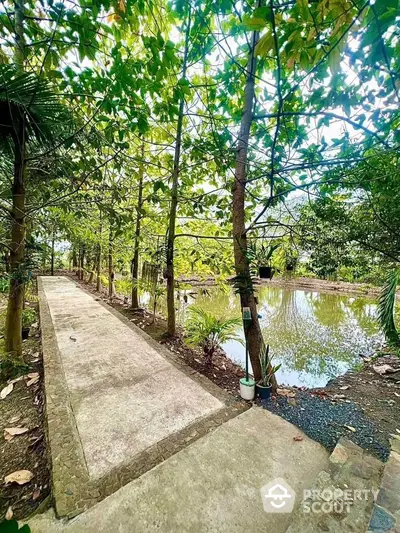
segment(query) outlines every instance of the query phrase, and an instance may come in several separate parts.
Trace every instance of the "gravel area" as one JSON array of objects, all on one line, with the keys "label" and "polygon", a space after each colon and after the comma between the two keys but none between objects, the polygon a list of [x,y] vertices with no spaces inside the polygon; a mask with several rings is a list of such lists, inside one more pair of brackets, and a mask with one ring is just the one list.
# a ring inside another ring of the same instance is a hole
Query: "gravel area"
[{"label": "gravel area", "polygon": [[263,407],[287,420],[297,426],[311,438],[319,442],[330,451],[332,451],[340,437],[345,436],[373,455],[386,462],[390,451],[389,436],[386,432],[378,428],[376,424],[371,421],[355,403],[341,403],[333,402],[327,398],[321,398],[306,391],[298,391],[294,398],[279,396],[270,400],[262,402]]}]

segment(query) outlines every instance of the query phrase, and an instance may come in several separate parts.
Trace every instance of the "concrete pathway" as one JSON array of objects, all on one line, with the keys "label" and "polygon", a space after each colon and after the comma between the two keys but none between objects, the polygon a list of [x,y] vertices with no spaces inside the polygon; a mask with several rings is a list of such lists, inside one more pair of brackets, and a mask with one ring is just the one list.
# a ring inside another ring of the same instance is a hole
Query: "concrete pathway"
[{"label": "concrete pathway", "polygon": [[317,443],[304,436],[303,441],[295,441],[294,437],[299,435],[299,431],[289,423],[261,408],[254,407],[224,424],[118,491],[68,523],[57,522],[51,512],[34,518],[29,524],[33,533],[133,533],[243,533],[249,531],[253,533],[284,533],[290,524],[292,514],[269,514],[264,511],[260,491],[262,487],[277,478],[283,478],[296,492],[295,510],[300,503],[303,489],[311,487],[319,471],[328,467],[328,452]]},{"label": "concrete pathway", "polygon": [[300,504],[302,489],[311,487],[318,472],[328,466],[328,451],[304,435],[292,425],[267,411],[257,407],[248,408],[185,365],[179,364],[170,353],[116,312],[65,277],[39,278],[39,293],[45,374],[46,407],[55,509],[33,518],[29,523],[33,533],[105,533],[111,531],[122,533],[242,533],[246,531],[284,533],[290,522],[290,515],[264,513],[260,488],[277,478],[284,478],[297,493],[296,505]]},{"label": "concrete pathway", "polygon": [[[158,450],[159,461],[168,456],[166,443],[186,428],[192,428],[190,435],[182,434],[185,440],[196,436],[196,423],[213,416],[225,407],[222,401],[204,388],[200,382],[192,377],[187,367],[180,369],[163,355],[163,348],[132,324],[65,277],[43,277],[38,281],[41,306],[41,325],[44,336],[44,357],[51,451],[56,472],[55,481],[60,488],[55,495],[68,501],[57,510],[60,515],[74,514],[74,509],[68,502],[73,499],[80,501],[77,511],[92,504],[89,500],[99,498],[96,490],[103,480],[103,496],[117,489],[130,478],[125,468],[137,457],[141,464],[147,460],[148,450],[162,442],[166,445]],[[91,481],[93,490],[81,495],[76,485],[85,485]],[[146,468],[132,470],[131,479]],[[81,463],[77,470],[75,462]],[[70,406],[69,413],[63,412]],[[154,466],[155,459],[148,467]],[[65,432],[65,438],[59,438]]]},{"label": "concrete pathway", "polygon": [[178,370],[136,332],[129,328],[91,296],[83,291],[67,278],[59,277],[41,279],[50,310],[78,431],[90,477],[99,478],[121,463],[186,426],[195,420],[222,407],[222,403],[205,390],[200,385]]}]

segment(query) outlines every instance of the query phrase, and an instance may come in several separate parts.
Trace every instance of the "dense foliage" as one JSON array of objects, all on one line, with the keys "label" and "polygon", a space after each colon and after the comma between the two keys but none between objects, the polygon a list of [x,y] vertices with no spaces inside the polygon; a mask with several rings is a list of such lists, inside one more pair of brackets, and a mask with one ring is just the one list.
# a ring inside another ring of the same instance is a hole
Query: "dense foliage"
[{"label": "dense foliage", "polygon": [[21,326],[24,288],[33,269],[57,267],[57,256],[81,273],[88,270],[99,285],[107,272],[110,297],[113,293],[115,273],[124,273],[132,279],[132,306],[138,305],[137,283],[143,263],[151,264],[167,279],[168,333],[175,334],[174,289],[178,275],[233,276],[246,280],[249,291],[241,293],[242,305],[250,307],[254,325],[249,329],[249,347],[255,373],[260,374],[258,358],[261,342],[247,250],[257,243],[267,249],[270,241],[281,245],[270,259],[277,269],[357,280],[372,280],[371,272],[385,272],[398,262],[399,238],[398,166],[399,118],[399,0],[330,0],[278,2],[191,1],[94,0],[64,1],[5,0],[0,13],[0,131],[1,243],[4,263],[10,282],[5,351],[21,358]]}]

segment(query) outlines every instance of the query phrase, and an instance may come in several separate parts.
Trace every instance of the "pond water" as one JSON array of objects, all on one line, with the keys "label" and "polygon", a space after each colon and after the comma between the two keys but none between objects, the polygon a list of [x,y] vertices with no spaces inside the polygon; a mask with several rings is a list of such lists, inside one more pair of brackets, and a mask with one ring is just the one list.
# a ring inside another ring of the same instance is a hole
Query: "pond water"
[{"label": "pond water", "polygon": [[[278,383],[282,384],[313,387],[324,386],[332,378],[341,374],[361,361],[361,357],[370,355],[384,343],[376,319],[376,301],[372,298],[306,290],[294,290],[273,286],[261,286],[258,290],[260,322],[265,342],[270,344],[270,352],[274,358],[273,365],[283,363],[277,374]],[[240,316],[240,307],[239,298],[230,291],[224,291],[217,287],[196,288],[186,291],[180,291],[177,295],[178,310],[177,317],[180,324],[184,324],[190,306],[195,305],[215,314],[228,318]],[[225,344],[223,348],[232,360],[244,366],[245,358],[245,350],[243,345],[236,341],[232,341]],[[238,333],[243,337],[242,327],[238,327]],[[160,312],[166,313],[162,302]],[[187,303],[182,297],[186,293]]]}]

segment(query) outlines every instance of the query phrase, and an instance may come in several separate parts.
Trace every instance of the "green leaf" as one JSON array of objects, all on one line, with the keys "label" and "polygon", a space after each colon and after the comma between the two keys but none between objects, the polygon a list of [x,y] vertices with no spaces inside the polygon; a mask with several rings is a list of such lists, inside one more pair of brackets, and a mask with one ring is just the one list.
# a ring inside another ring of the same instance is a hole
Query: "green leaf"
[{"label": "green leaf", "polygon": [[147,119],[142,117],[139,117],[138,122],[138,128],[140,132],[140,133],[144,134],[148,131],[149,127],[149,125]]}]

